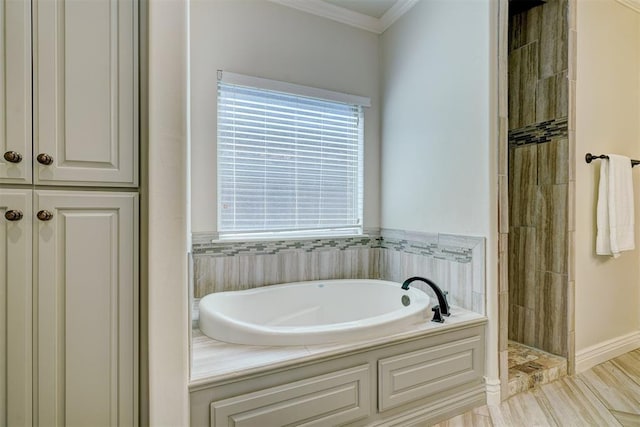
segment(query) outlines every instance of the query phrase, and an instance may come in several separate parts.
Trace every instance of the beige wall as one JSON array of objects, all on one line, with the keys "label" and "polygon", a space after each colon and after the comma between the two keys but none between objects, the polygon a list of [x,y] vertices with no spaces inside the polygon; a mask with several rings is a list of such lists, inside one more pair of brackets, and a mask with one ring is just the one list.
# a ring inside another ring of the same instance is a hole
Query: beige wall
[{"label": "beige wall", "polygon": [[497,332],[498,328],[496,267],[497,263],[497,72],[498,2],[470,0],[430,0],[418,2],[410,12],[399,19],[381,37],[382,106],[381,111],[381,168],[381,226],[385,228],[482,236],[487,238],[486,275],[487,314],[490,320],[487,345],[487,374],[489,387],[497,384]]},{"label": "beige wall", "polygon": [[[576,159],[575,213],[576,217],[575,248],[575,310],[576,352],[639,330],[640,322],[640,250],[627,252],[617,259],[595,255],[595,217],[600,161],[587,165],[584,160],[585,153],[617,153],[640,159],[640,15],[612,0],[579,0],[577,7]],[[636,206],[636,247],[640,247],[640,220],[640,167],[633,170]]]},{"label": "beige wall", "polygon": [[263,0],[192,0],[190,23],[191,45],[190,71],[191,83],[192,201],[192,232],[209,232],[217,230],[216,181],[216,69],[363,96],[371,97],[371,107],[365,109],[364,186],[364,227],[379,227],[379,118],[378,35]]},{"label": "beige wall", "polygon": [[454,1],[438,0],[420,2],[381,36],[382,105],[382,198],[381,211],[382,227],[388,228],[487,236],[489,231],[490,179],[490,124],[495,118],[490,115],[490,37],[493,31],[489,26],[489,1]]}]

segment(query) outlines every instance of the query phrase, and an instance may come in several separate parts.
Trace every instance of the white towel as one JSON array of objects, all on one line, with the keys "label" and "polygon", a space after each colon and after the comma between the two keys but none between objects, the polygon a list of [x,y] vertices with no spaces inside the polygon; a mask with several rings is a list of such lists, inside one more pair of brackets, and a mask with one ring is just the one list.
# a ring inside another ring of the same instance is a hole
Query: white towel
[{"label": "white towel", "polygon": [[596,254],[601,255],[609,255],[615,258],[619,257],[621,251],[635,249],[634,238],[634,207],[632,173],[632,168],[630,158],[624,156],[609,154],[609,160],[603,159],[601,165],[597,207],[597,225]]}]

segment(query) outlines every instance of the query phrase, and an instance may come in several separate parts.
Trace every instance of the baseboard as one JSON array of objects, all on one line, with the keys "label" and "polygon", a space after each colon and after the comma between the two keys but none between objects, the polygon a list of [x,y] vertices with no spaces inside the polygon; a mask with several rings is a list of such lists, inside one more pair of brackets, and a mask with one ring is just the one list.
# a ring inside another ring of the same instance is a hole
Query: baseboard
[{"label": "baseboard", "polygon": [[501,381],[497,379],[487,379],[486,377],[485,382],[486,392],[486,396],[487,405],[491,406],[495,406],[499,405],[502,401],[501,396]]},{"label": "baseboard", "polygon": [[605,341],[576,352],[576,372],[579,373],[587,370],[599,364],[633,350],[640,348],[640,331],[636,331],[610,340]]}]

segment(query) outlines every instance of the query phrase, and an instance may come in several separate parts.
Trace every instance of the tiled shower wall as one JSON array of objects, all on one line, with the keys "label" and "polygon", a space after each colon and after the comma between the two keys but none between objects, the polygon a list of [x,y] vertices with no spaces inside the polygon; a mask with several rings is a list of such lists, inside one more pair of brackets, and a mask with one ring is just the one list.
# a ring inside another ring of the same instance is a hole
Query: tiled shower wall
[{"label": "tiled shower wall", "polygon": [[567,0],[548,0],[545,4],[511,17],[509,32],[509,285],[509,339],[559,355],[567,356],[568,328],[567,316],[568,298],[568,225],[568,127],[567,123],[568,107]]},{"label": "tiled shower wall", "polygon": [[[255,242],[222,242],[214,240],[215,236],[207,234],[194,234],[193,239],[193,293],[195,298],[200,298],[209,293],[222,291],[246,289],[275,284],[311,280],[350,279],[382,279],[400,282],[413,275],[423,276],[431,279],[449,293],[450,304],[485,314],[484,259],[484,238],[384,230],[368,230],[364,237],[265,241]],[[421,284],[414,282],[414,286],[422,288]]]},{"label": "tiled shower wall", "polygon": [[547,0],[544,4],[515,15],[510,18],[509,33],[509,86],[508,90],[509,118],[509,127],[510,131],[568,116],[568,83],[567,0]]}]

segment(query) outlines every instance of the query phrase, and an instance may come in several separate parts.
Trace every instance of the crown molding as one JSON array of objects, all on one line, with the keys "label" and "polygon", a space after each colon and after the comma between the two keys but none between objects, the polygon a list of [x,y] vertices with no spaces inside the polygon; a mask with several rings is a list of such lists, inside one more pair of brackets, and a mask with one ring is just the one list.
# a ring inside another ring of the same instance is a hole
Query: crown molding
[{"label": "crown molding", "polygon": [[319,0],[269,0],[275,3],[329,19],[358,28],[379,34],[381,33],[379,20],[375,18],[353,11]]},{"label": "crown molding", "polygon": [[419,0],[399,0],[379,19],[341,7],[335,5],[321,0],[269,0],[272,2],[295,9],[332,20],[377,34],[381,34],[405,13],[413,7]]},{"label": "crown molding", "polygon": [[403,15],[411,9],[419,0],[398,0],[379,20],[379,24],[381,29],[380,33],[385,31],[395,22]]},{"label": "crown molding", "polygon": [[640,12],[640,0],[616,0],[620,3],[628,7],[637,12]]}]

